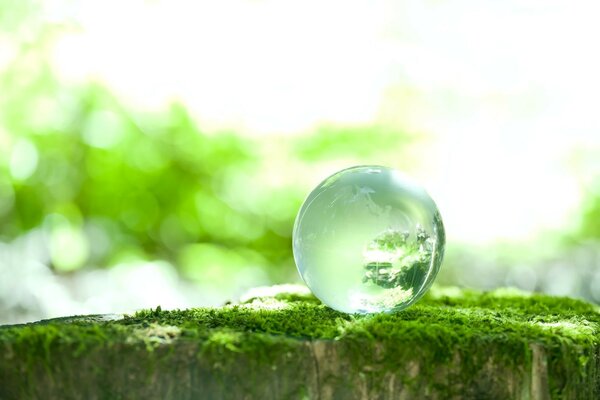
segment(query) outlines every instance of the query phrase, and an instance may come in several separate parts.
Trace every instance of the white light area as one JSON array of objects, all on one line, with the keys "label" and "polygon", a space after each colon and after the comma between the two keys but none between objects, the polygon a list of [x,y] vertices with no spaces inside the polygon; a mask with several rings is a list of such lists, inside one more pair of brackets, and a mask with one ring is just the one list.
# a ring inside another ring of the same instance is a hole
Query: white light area
[{"label": "white light area", "polygon": [[[485,242],[496,239],[523,239],[533,236],[537,232],[570,226],[569,218],[575,215],[581,198],[581,187],[567,167],[565,160],[561,160],[560,154],[571,146],[568,139],[564,141],[563,150],[553,149],[552,137],[535,139],[531,134],[518,137],[503,134],[511,127],[491,127],[481,121],[461,130],[452,130],[451,134],[440,137],[433,162],[437,164],[429,189],[439,206],[450,236],[458,237],[473,242]],[[506,143],[512,140],[521,142],[516,144]],[[476,132],[467,129],[474,127]]]},{"label": "white light area", "polygon": [[589,286],[590,292],[592,297],[595,301],[600,303],[600,271],[597,271],[589,282]]},{"label": "white light area", "polygon": [[122,123],[114,112],[103,110],[93,113],[86,122],[82,135],[85,142],[92,146],[100,148],[109,148],[114,145],[117,144],[123,135],[124,128]]},{"label": "white light area", "polygon": [[[548,229],[562,229],[571,224],[581,198],[581,184],[600,174],[598,168],[581,167],[582,175],[576,180],[567,165],[573,151],[579,148],[600,148],[600,77],[600,53],[595,50],[600,32],[600,3],[593,1],[486,1],[474,0],[425,2],[416,0],[340,1],[246,0],[204,1],[109,1],[103,2],[79,1],[77,7],[68,6],[68,13],[81,22],[82,30],[60,39],[54,53],[54,62],[65,81],[96,79],[105,82],[127,101],[152,110],[175,98],[184,102],[198,119],[204,132],[233,129],[242,134],[300,134],[326,121],[348,125],[386,120],[432,136],[432,144],[420,157],[417,176],[439,205],[450,240],[483,243],[505,238],[524,240]],[[299,174],[305,174],[315,167],[306,166]]]},{"label": "white light area", "polygon": [[505,282],[507,286],[515,286],[519,289],[526,291],[531,291],[535,290],[538,279],[538,275],[534,269],[526,265],[516,265],[509,270],[506,278]]},{"label": "white light area", "polygon": [[11,175],[17,180],[25,180],[31,176],[36,170],[38,162],[38,152],[34,144],[33,144],[27,139],[22,138],[17,140],[12,149],[9,165]]},{"label": "white light area", "polygon": [[18,48],[15,43],[7,38],[0,37],[0,72],[6,69],[14,59],[18,52]]},{"label": "white light area", "polygon": [[131,312],[144,308],[154,308],[158,305],[165,309],[190,306],[185,296],[185,292],[180,290],[182,285],[179,281],[175,269],[169,264],[165,262],[132,262],[118,265],[107,271],[98,270],[79,275],[79,288],[88,296],[83,300],[84,307],[100,312]]},{"label": "white light area", "polygon": [[68,36],[59,43],[55,53],[55,64],[66,79],[85,79],[92,77],[105,82],[131,101],[154,107],[170,99],[179,99],[192,109],[206,127],[227,127],[256,132],[284,132],[305,130],[324,120],[359,123],[369,121],[376,115],[380,94],[385,88],[385,48],[379,40],[382,2],[356,1],[249,1],[245,0],[205,1],[168,1],[154,2],[113,0],[105,2],[81,2],[79,19],[83,28],[82,32]]},{"label": "white light area", "polygon": [[[425,159],[429,166],[423,176],[444,217],[449,237],[470,242],[487,242],[501,238],[527,239],[544,230],[570,226],[570,218],[576,214],[581,197],[581,186],[567,165],[571,152],[579,147],[598,146],[600,142],[600,115],[596,108],[600,101],[600,53],[593,51],[600,29],[594,17],[600,10],[598,3],[578,0],[576,8],[563,2],[541,3],[461,1],[430,4],[419,2],[402,2],[404,15],[399,20],[409,23],[413,40],[397,43],[397,82],[410,82],[419,94],[410,119],[410,125],[435,134],[437,141]],[[587,170],[586,175],[597,175],[600,171]]]},{"label": "white light area", "polygon": [[176,270],[170,263],[158,261],[153,262],[133,261],[119,264],[109,269],[82,269],[72,274],[56,274],[50,267],[49,236],[42,230],[34,230],[9,243],[0,243],[0,325],[4,324],[28,322],[40,319],[82,314],[131,313],[143,308],[156,308],[159,304],[162,309],[187,308],[194,306],[216,306],[239,294],[239,282],[231,288],[215,288],[208,285],[191,284],[180,279]]},{"label": "white light area", "polygon": [[551,268],[546,274],[543,284],[543,289],[545,293],[558,296],[567,296],[576,291],[579,278],[577,271],[572,265],[566,264],[561,265],[559,264],[551,267]]},{"label": "white light area", "polygon": [[49,248],[53,264],[57,270],[66,271],[75,270],[84,265],[88,258],[89,254],[89,243],[85,236],[81,230],[67,225],[62,225],[53,229],[50,235]]}]

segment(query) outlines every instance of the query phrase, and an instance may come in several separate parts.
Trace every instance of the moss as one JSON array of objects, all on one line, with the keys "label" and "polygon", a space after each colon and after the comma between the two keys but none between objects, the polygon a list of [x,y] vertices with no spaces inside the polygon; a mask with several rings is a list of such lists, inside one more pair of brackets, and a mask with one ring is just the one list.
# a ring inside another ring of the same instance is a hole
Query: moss
[{"label": "moss", "polygon": [[58,345],[71,347],[75,355],[83,355],[90,349],[118,347],[125,344],[144,346],[149,350],[165,347],[174,341],[187,342],[194,346],[199,357],[214,360],[216,367],[227,368],[227,360],[246,355],[258,363],[273,363],[285,353],[291,358],[300,343],[317,339],[337,341],[341,350],[353,364],[351,368],[376,379],[378,375],[397,370],[398,366],[416,360],[422,365],[419,375],[434,376],[439,366],[453,363],[457,357],[461,360],[459,378],[466,384],[475,379],[479,370],[485,366],[491,356],[507,368],[526,369],[531,365],[531,344],[540,344],[547,353],[551,394],[558,395],[585,381],[586,375],[595,368],[596,350],[600,337],[600,314],[595,306],[578,300],[504,290],[485,293],[467,290],[433,288],[419,303],[401,312],[366,316],[345,314],[332,310],[308,294],[276,293],[266,297],[253,297],[242,303],[222,307],[166,311],[159,309],[141,311],[118,320],[100,321],[88,318],[49,321],[41,324],[8,327],[0,329],[0,348],[6,359],[15,354],[30,367],[42,363],[47,369],[52,369],[52,348]]}]

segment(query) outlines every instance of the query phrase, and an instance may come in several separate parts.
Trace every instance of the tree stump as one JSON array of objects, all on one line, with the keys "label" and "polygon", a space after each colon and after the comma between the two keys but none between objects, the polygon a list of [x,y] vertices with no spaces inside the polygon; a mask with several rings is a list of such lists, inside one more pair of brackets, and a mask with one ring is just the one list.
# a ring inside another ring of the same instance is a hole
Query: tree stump
[{"label": "tree stump", "polygon": [[366,316],[350,315],[333,311],[308,294],[280,292],[217,308],[202,308],[172,311],[148,310],[129,315],[71,317],[0,328],[0,399],[377,399],[600,399],[600,316],[597,307],[577,300],[503,290],[484,293],[465,290],[433,288],[419,303],[402,312]]}]

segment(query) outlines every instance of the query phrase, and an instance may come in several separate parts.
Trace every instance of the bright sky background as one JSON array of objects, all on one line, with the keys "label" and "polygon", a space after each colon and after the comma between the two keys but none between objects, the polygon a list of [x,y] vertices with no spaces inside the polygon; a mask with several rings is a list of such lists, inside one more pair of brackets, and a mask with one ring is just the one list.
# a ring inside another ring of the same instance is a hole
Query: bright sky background
[{"label": "bright sky background", "polygon": [[76,18],[82,27],[60,40],[54,54],[55,65],[66,81],[77,81],[91,78],[104,81],[130,102],[152,109],[172,99],[181,99],[190,107],[206,131],[216,131],[230,128],[247,135],[303,133],[323,123],[358,124],[381,121],[430,135],[434,139],[422,156],[424,168],[416,173],[439,204],[450,238],[460,241],[483,242],[504,238],[525,239],[541,231],[571,225],[584,187],[600,172],[599,163],[590,160],[576,168],[572,157],[578,150],[600,151],[600,54],[598,50],[600,3],[593,1],[381,1],[295,1],[285,0],[151,1],[112,0],[108,1],[76,1],[58,8],[59,1],[47,1],[50,19]]}]

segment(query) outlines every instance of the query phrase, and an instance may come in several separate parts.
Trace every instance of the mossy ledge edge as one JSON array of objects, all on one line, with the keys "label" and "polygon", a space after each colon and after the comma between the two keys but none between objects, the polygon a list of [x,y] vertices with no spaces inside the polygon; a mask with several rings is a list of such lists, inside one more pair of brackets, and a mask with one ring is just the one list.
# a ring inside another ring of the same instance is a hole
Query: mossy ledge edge
[{"label": "mossy ledge edge", "polygon": [[600,314],[597,306],[577,300],[502,289],[486,292],[449,288],[434,288],[414,306],[396,313],[361,316],[341,313],[328,308],[305,291],[288,285],[280,289],[272,288],[269,294],[252,296],[242,302],[221,307],[166,311],[160,309],[144,310],[131,315],[68,317],[28,324],[0,327],[0,399],[131,399],[396,399],[400,398],[463,399],[600,399]]}]

